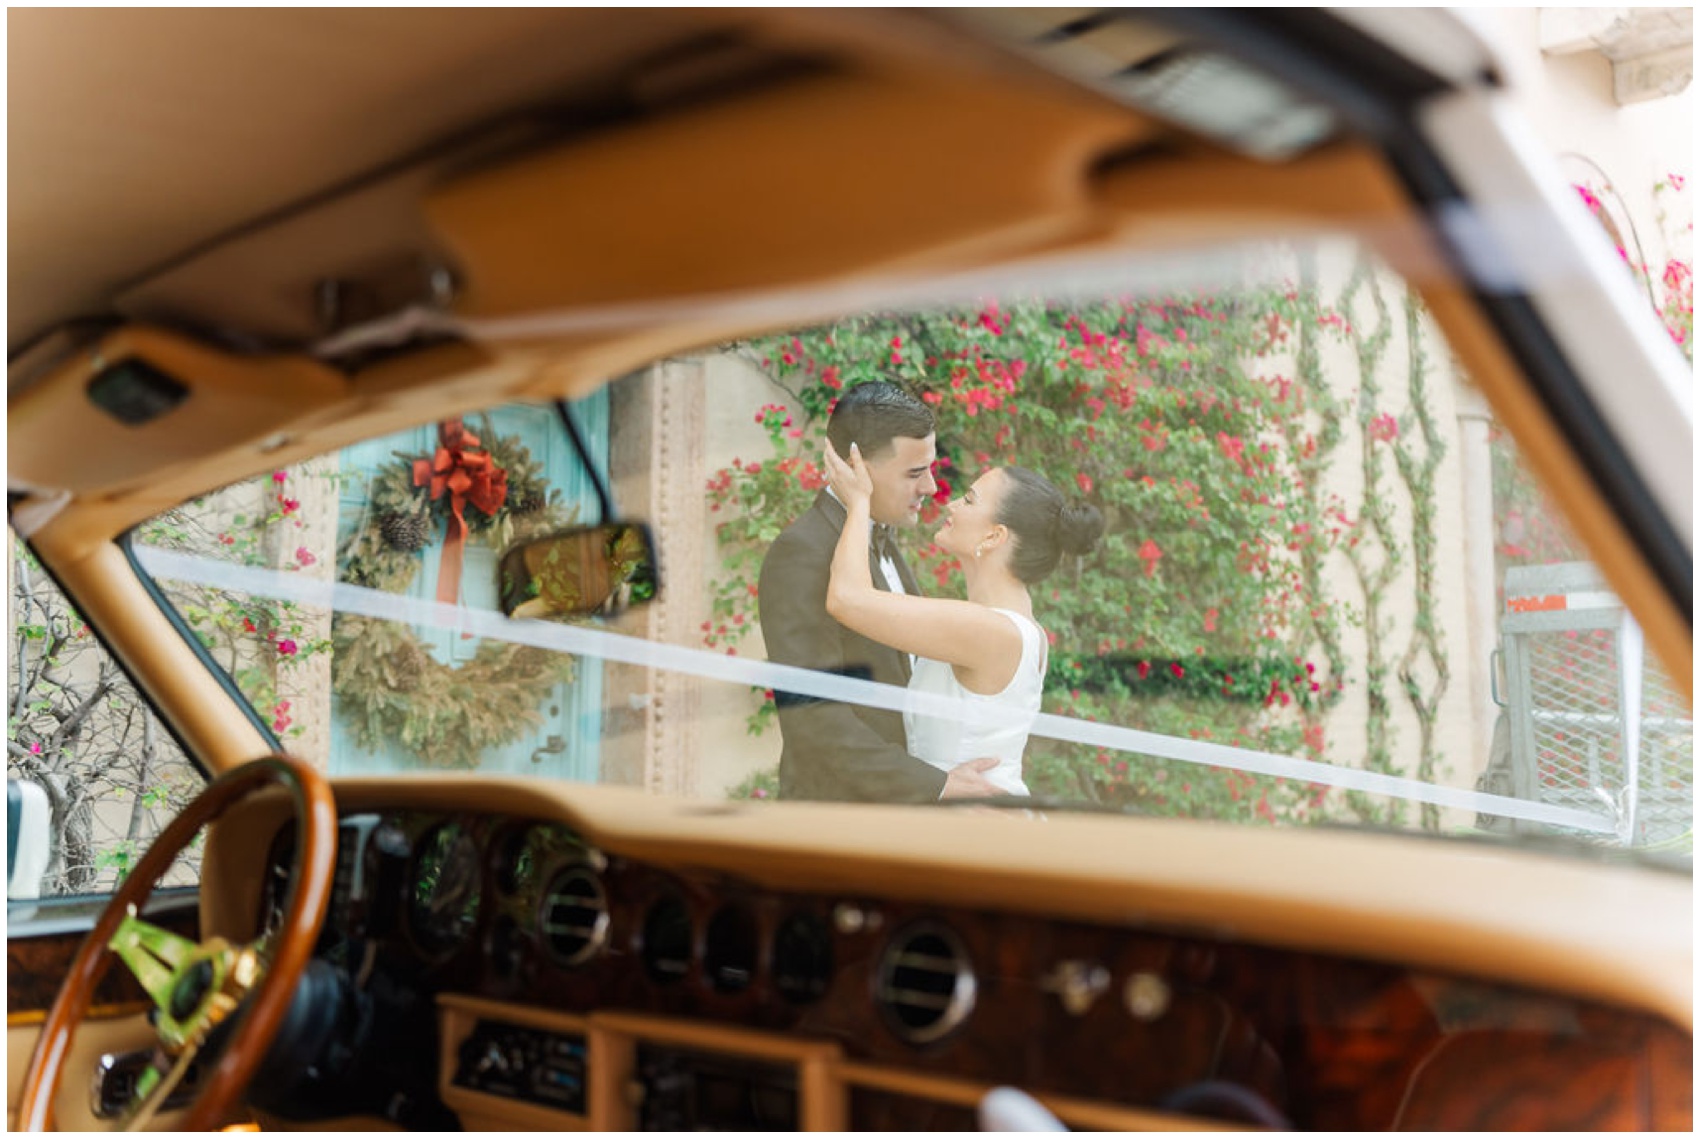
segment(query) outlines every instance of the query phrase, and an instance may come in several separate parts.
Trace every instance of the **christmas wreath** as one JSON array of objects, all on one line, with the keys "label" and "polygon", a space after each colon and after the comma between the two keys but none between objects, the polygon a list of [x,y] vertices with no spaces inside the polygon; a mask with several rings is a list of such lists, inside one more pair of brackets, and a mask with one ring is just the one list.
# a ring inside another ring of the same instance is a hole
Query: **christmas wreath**
[{"label": "christmas wreath", "polygon": [[[357,743],[370,750],[392,740],[435,767],[471,767],[485,750],[512,743],[540,722],[539,708],[558,684],[573,678],[573,658],[528,646],[494,642],[481,643],[470,662],[457,667],[437,661],[406,625],[342,613],[333,620],[332,688],[352,722]],[[422,567],[426,549],[440,532],[444,538],[437,599],[452,604],[458,600],[461,560],[468,540],[502,550],[515,541],[566,525],[575,517],[542,475],[542,465],[516,437],[497,435],[484,419],[481,436],[470,433],[458,418],[439,424],[439,445],[430,457],[399,455],[374,477],[365,515],[339,548],[342,581],[391,593],[405,593]]]}]

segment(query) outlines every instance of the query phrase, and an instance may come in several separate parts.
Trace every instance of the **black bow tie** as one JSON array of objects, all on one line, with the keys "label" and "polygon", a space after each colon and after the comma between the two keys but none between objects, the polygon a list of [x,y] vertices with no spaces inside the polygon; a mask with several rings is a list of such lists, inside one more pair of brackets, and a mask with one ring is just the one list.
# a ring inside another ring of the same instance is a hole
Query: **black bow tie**
[{"label": "black bow tie", "polygon": [[899,560],[894,527],[886,524],[874,524],[870,538],[871,547],[877,558],[890,560],[894,563]]}]

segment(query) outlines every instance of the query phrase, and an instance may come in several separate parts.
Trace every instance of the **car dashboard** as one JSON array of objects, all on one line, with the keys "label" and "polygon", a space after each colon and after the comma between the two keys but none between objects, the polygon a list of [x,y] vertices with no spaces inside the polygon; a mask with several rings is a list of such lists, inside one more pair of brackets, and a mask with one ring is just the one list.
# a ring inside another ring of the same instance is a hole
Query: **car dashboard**
[{"label": "car dashboard", "polygon": [[[408,1125],[514,1129],[973,1129],[981,1097],[1000,1085],[1029,1092],[1072,1128],[1132,1130],[1206,1126],[1355,1130],[1685,1126],[1691,1112],[1692,1038],[1668,1020],[1617,1001],[1350,950],[1319,910],[1308,935],[1282,931],[1254,909],[1203,922],[1147,883],[1166,876],[1148,864],[1095,896],[1116,899],[1098,915],[1068,914],[1067,885],[1055,882],[1047,905],[1042,873],[1001,892],[993,865],[981,876],[916,859],[906,874],[825,852],[762,850],[768,807],[673,804],[696,837],[595,835],[598,801],[638,818],[657,808],[597,787],[528,792],[516,781],[423,781],[385,795],[376,781],[344,792],[336,877],[314,969],[340,977],[340,1028],[306,1043],[285,1033],[273,1054],[301,1053],[261,1081],[252,1102],[282,1119],[382,1116]],[[266,865],[259,885],[225,872],[214,874],[205,911],[215,925],[266,925],[288,886],[293,826],[262,799],[253,821],[218,824],[207,866]],[[1042,848],[1059,828],[1135,826],[1134,820],[990,819],[956,811],[874,810],[873,820],[932,832],[923,849],[989,828]],[[1170,879],[1185,881],[1186,846],[1158,838],[1177,861]],[[1106,879],[1118,878],[1114,843],[1099,843]],[[1685,877],[1650,887],[1686,891]]]}]

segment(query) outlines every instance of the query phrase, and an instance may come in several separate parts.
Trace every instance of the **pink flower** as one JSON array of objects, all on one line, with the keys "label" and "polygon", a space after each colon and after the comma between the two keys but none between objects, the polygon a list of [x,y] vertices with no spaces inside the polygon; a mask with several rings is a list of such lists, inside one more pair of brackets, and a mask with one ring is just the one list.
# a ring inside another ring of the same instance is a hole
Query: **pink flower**
[{"label": "pink flower", "polygon": [[1673,189],[1679,191],[1683,190],[1685,186],[1685,177],[1674,173],[1671,173],[1666,175],[1666,180]]},{"label": "pink flower", "polygon": [[288,515],[300,509],[300,503],[297,499],[280,496],[279,500],[281,505],[283,514]]},{"label": "pink flower", "polygon": [[1093,481],[1089,475],[1083,472],[1077,472],[1075,477],[1077,484],[1083,493],[1087,494],[1091,494],[1094,486]]},{"label": "pink flower", "polygon": [[1397,439],[1399,431],[1397,420],[1390,414],[1384,413],[1373,420],[1369,427],[1368,432],[1372,440],[1380,442],[1391,442]]},{"label": "pink flower", "polygon": [[271,476],[274,484],[281,484],[285,482],[288,476],[286,471],[282,470],[275,470]]},{"label": "pink flower", "polygon": [[283,638],[276,641],[276,649],[280,656],[289,656],[296,655],[298,651],[298,645],[293,639]]},{"label": "pink flower", "polygon": [[302,546],[297,548],[295,555],[296,560],[300,566],[305,567],[315,565],[317,560],[315,555],[305,547]]},{"label": "pink flower", "polygon": [[40,742],[32,742],[29,747],[31,754],[39,756],[44,752]]},{"label": "pink flower", "polygon": [[753,798],[761,799],[765,799],[768,793],[765,788],[758,787],[753,790],[752,795]]}]

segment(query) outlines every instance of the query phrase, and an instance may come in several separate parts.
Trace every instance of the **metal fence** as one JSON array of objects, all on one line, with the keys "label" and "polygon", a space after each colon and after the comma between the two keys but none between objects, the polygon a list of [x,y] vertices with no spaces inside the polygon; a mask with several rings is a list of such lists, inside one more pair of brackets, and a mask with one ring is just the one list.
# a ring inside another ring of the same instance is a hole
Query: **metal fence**
[{"label": "metal fence", "polygon": [[1642,632],[1592,564],[1566,563],[1509,569],[1506,578],[1506,607],[1501,626],[1506,687],[1503,702],[1509,718],[1513,793],[1524,799],[1585,810],[1608,822],[1624,845],[1693,847],[1693,722],[1687,701],[1644,646]]}]

